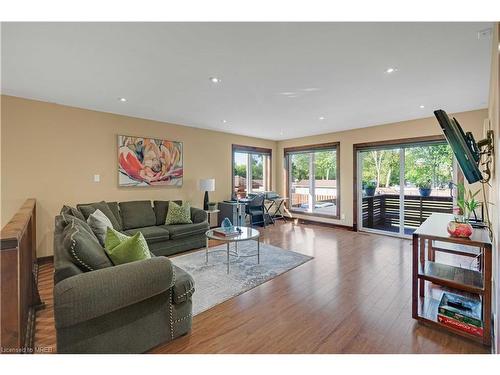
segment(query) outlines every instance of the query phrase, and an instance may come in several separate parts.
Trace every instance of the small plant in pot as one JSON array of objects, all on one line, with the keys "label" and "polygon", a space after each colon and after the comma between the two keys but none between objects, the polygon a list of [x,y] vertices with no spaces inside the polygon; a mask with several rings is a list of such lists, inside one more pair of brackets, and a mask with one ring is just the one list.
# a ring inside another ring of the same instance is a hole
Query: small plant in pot
[{"label": "small plant in pot", "polygon": [[472,193],[470,190],[466,192],[462,183],[458,185],[459,198],[457,199],[458,211],[454,218],[454,220],[449,222],[447,229],[449,234],[454,237],[460,237],[467,238],[472,235],[473,229],[469,222],[471,216],[478,207],[480,203],[474,198],[478,195],[479,191]]},{"label": "small plant in pot", "polygon": [[421,181],[417,181],[416,186],[418,187],[420,196],[425,197],[431,196],[430,195],[432,191],[432,185],[430,180],[419,180]]},{"label": "small plant in pot", "polygon": [[366,183],[364,188],[366,196],[374,196],[375,194],[376,188],[376,184],[374,181],[370,181]]},{"label": "small plant in pot", "polygon": [[216,210],[217,206],[217,203],[215,202],[209,202],[208,205],[208,209],[209,211],[213,211]]}]

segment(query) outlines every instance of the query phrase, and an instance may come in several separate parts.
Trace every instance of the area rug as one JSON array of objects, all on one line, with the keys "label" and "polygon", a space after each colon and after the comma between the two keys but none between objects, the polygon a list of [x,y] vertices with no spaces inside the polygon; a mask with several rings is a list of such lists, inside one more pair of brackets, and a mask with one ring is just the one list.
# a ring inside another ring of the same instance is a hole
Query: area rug
[{"label": "area rug", "polygon": [[[233,297],[243,293],[314,258],[267,244],[260,243],[260,264],[257,264],[257,256],[244,257],[249,255],[256,254],[257,242],[252,240],[238,243],[238,253],[241,257],[230,256],[230,271],[227,275],[227,256],[225,244],[209,248],[209,256],[207,265],[204,249],[199,251],[171,258],[173,263],[187,272],[192,276],[195,282],[195,292],[193,296],[193,316],[198,314]],[[235,244],[230,244],[232,251]]]}]

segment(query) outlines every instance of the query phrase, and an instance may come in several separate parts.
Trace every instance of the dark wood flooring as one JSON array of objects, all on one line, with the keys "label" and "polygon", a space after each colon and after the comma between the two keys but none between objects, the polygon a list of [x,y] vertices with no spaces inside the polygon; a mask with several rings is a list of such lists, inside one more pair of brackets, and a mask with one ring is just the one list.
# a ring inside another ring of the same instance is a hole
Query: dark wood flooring
[{"label": "dark wood flooring", "polygon": [[[490,353],[489,348],[446,332],[422,325],[411,318],[411,241],[386,236],[351,232],[347,230],[311,224],[297,224],[288,220],[262,230],[263,242],[316,257],[310,261],[247,292],[194,317],[192,332],[168,344],[155,348],[152,353]],[[40,266],[40,294],[48,306],[37,313],[35,341],[37,346],[56,348],[52,303],[52,264],[48,263]]]}]

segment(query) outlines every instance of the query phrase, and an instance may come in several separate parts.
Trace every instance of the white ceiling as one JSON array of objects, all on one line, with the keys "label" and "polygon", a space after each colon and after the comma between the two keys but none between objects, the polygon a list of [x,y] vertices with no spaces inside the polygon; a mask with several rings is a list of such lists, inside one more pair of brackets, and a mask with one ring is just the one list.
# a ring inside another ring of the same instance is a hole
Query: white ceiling
[{"label": "white ceiling", "polygon": [[[442,108],[451,113],[486,107],[489,83],[491,39],[478,39],[477,32],[492,26],[487,23],[2,23],[2,93],[96,110],[275,140],[286,139],[431,116],[434,109]],[[223,80],[219,85],[209,82],[212,75]],[[397,67],[398,71],[392,74],[384,73],[388,67]],[[124,103],[119,101],[120,96],[128,100]]]}]

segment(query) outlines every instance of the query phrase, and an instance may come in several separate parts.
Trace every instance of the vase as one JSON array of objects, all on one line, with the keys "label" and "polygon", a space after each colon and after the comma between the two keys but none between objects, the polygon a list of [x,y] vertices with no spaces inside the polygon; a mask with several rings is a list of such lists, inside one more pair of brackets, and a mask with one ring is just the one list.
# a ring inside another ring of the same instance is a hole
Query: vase
[{"label": "vase", "polygon": [[469,223],[463,222],[450,221],[447,226],[447,230],[450,235],[450,236],[455,237],[464,238],[468,238],[472,235],[473,229],[471,225]]},{"label": "vase", "polygon": [[431,192],[432,192],[432,188],[419,188],[419,192],[422,197],[426,197],[430,196]]},{"label": "vase", "polygon": [[366,196],[374,196],[375,194],[376,188],[374,187],[365,187],[365,192]]}]

